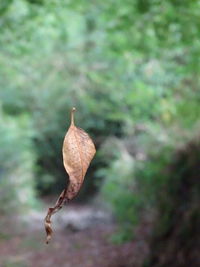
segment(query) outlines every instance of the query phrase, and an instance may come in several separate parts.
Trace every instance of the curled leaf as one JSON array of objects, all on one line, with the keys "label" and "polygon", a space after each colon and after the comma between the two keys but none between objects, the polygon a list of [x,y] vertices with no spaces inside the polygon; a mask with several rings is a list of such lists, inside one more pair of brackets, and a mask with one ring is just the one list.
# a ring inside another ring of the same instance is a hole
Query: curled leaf
[{"label": "curled leaf", "polygon": [[62,208],[63,204],[67,201],[67,202],[76,196],[79,191],[84,180],[84,178],[91,161],[93,158],[96,152],[94,144],[92,140],[87,133],[83,130],[75,126],[74,121],[74,116],[75,108],[73,108],[71,112],[71,124],[66,135],[64,139],[63,148],[63,163],[66,170],[69,176],[69,184],[67,188],[62,192],[56,203],[54,207],[49,208],[47,215],[45,218],[45,229],[47,234],[47,238],[46,243],[49,243],[52,234],[51,223],[51,216],[55,213]]}]

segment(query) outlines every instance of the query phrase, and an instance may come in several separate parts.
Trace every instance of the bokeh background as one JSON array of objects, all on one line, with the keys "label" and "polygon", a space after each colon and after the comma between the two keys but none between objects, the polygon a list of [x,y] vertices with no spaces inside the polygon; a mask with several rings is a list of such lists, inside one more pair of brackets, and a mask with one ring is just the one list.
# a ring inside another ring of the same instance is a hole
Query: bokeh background
[{"label": "bokeh background", "polygon": [[[177,267],[200,266],[200,259],[198,251],[200,243],[200,217],[199,213],[200,193],[200,0],[109,0],[105,1],[63,0],[0,0],[0,266],[5,267],[19,266],[108,267],[117,267],[164,266]],[[77,107],[76,124],[91,135],[97,148],[97,153],[89,169],[83,186],[78,196],[72,203],[53,218],[56,229],[51,244],[46,247],[43,220],[48,207],[52,205],[66,184],[68,178],[63,167],[61,150],[64,136],[69,125],[69,113],[72,106]]]}]

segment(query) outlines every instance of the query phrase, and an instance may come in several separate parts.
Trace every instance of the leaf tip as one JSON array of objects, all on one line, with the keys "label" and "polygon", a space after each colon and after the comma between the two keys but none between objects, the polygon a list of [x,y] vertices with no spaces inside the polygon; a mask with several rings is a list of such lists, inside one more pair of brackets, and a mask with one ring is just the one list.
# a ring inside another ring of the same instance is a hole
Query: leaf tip
[{"label": "leaf tip", "polygon": [[52,234],[53,230],[52,232],[51,223],[51,222],[46,216],[45,221],[45,228],[47,236],[46,239],[46,244],[49,244]]}]

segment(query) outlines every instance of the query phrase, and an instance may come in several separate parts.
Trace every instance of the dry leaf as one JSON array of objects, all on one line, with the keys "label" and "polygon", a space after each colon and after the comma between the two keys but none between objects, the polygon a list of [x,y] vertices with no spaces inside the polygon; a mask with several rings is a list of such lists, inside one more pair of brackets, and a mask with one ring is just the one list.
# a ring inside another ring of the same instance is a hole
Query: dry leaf
[{"label": "dry leaf", "polygon": [[74,114],[75,108],[73,108],[71,112],[71,124],[66,135],[64,139],[63,148],[63,163],[66,170],[69,176],[69,184],[67,188],[62,192],[56,203],[54,207],[49,208],[47,215],[45,219],[45,226],[47,237],[46,243],[48,243],[51,238],[52,233],[51,224],[51,216],[60,209],[61,209],[64,203],[70,200],[76,196],[80,189],[84,179],[86,173],[90,163],[94,156],[96,152],[94,144],[92,140],[89,136],[85,131],[81,129],[76,127],[74,123]]}]

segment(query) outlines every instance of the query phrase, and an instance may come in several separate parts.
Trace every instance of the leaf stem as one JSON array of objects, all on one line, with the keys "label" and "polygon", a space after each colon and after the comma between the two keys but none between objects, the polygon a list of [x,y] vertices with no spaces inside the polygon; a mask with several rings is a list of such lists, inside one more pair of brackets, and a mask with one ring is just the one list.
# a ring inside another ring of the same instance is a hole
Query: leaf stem
[{"label": "leaf stem", "polygon": [[71,125],[74,126],[75,125],[74,122],[74,113],[76,110],[76,108],[74,106],[71,110]]}]

